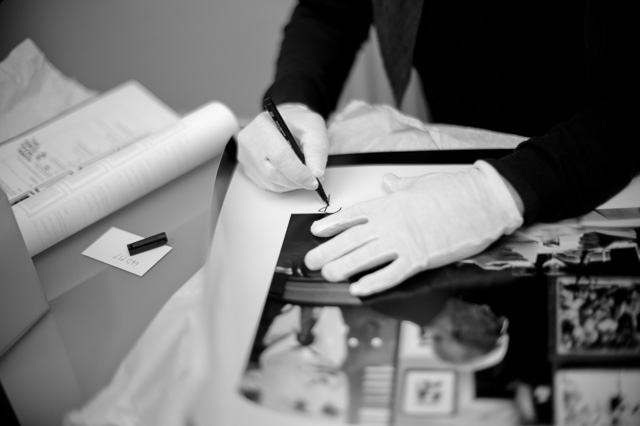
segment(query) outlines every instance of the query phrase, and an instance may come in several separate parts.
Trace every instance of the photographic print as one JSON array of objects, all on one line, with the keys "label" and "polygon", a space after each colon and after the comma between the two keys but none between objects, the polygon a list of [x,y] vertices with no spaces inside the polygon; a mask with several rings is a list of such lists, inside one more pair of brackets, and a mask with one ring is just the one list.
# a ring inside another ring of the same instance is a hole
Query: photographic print
[{"label": "photographic print", "polygon": [[[323,214],[291,214],[271,283],[238,386],[240,394],[262,407],[290,415],[351,424],[413,425],[438,415],[451,424],[467,424],[472,418],[475,424],[492,424],[493,419],[517,415],[513,406],[513,390],[508,386],[514,379],[543,381],[552,376],[546,358],[548,293],[544,283],[529,277],[519,277],[506,270],[486,270],[473,264],[455,264],[419,273],[393,289],[363,298],[349,294],[349,282],[328,283],[318,271],[310,271],[304,264],[304,254],[324,241],[310,234],[310,225]],[[458,371],[464,371],[465,378],[484,370],[492,372],[464,382],[465,397],[461,399],[458,384]]]},{"label": "photographic print", "polygon": [[577,277],[567,276],[557,278],[556,289],[556,351],[558,355],[591,356],[609,359],[618,357],[640,357],[640,278],[600,277],[578,281]]},{"label": "photographic print", "polygon": [[584,370],[559,370],[555,376],[555,424],[559,426],[636,426],[640,424],[640,370],[609,369],[586,369]]},{"label": "photographic print", "polygon": [[[636,274],[640,265],[640,250],[637,243],[637,232],[634,228],[620,227],[624,224],[636,224],[638,214],[637,209],[613,209],[599,211],[585,217],[595,216],[599,219],[566,221],[552,224],[537,224],[518,230],[511,235],[503,236],[482,252],[459,262],[477,265],[486,270],[495,270],[507,269],[517,276],[531,276],[541,273],[547,276],[558,276],[580,274],[588,267],[594,270],[619,269],[621,263],[626,270],[635,269]],[[606,212],[605,216],[598,212]]]},{"label": "photographic print", "polygon": [[[332,283],[325,280],[319,271],[309,271],[304,262],[305,253],[326,241],[311,234],[310,226],[324,214],[292,214],[274,267],[272,279],[238,389],[244,397],[265,408],[292,415],[349,424],[416,425],[424,420],[484,424],[507,415],[517,425],[521,416],[514,407],[514,382],[524,383],[535,389],[553,388],[553,370],[556,360],[580,360],[621,367],[620,360],[639,360],[640,283],[636,241],[631,232],[611,230],[606,233],[562,232],[557,247],[547,234],[543,243],[517,236],[503,240],[469,262],[460,262],[417,274],[392,289],[362,298],[349,294],[350,281]],[[550,399],[533,401],[535,420],[544,423],[551,423]],[[556,270],[571,273],[551,278],[543,264],[551,260],[567,266]],[[585,393],[593,383],[576,383]],[[613,270],[627,275],[621,277],[603,274]],[[553,342],[555,357],[549,358],[549,342]]]},{"label": "photographic print", "polygon": [[516,273],[523,271],[531,271],[535,269],[535,265],[537,258],[539,245],[537,241],[522,237],[505,236],[501,238],[482,252],[468,259],[461,261],[461,263],[466,263],[475,264],[480,267],[487,270],[497,270],[509,268]]},{"label": "photographic print", "polygon": [[536,242],[537,255],[542,261],[541,269],[546,276],[559,276],[575,274],[588,265],[594,270],[612,268],[612,263],[623,264],[625,269],[634,269],[637,275],[640,262],[640,250],[637,243],[637,229],[640,225],[640,213],[638,208],[623,208],[619,209],[598,209],[584,216],[553,223],[538,223],[516,230],[510,238],[518,238]]},{"label": "photographic print", "polygon": [[455,409],[456,375],[454,371],[442,370],[409,370],[405,372],[406,377],[404,383],[403,396],[404,404],[403,409],[405,413],[417,415],[444,415],[453,414]]},{"label": "photographic print", "polygon": [[260,405],[279,412],[338,423],[360,424],[372,416],[391,425],[393,381],[395,374],[395,358],[399,320],[365,306],[360,299],[349,295],[347,283],[330,283],[324,280],[318,271],[309,271],[303,261],[305,253],[323,241],[310,234],[311,223],[324,215],[318,214],[292,215],[279,256],[240,387],[241,394]]}]

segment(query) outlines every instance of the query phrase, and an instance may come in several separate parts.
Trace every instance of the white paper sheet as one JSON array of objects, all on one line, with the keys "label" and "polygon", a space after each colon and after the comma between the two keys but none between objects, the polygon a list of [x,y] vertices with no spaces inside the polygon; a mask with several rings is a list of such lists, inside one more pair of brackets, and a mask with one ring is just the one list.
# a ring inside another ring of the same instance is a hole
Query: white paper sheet
[{"label": "white paper sheet", "polygon": [[172,247],[166,245],[135,255],[129,255],[126,245],[140,240],[144,237],[113,227],[112,227],[86,249],[81,253],[84,255],[139,276],[143,276],[148,271],[167,254],[171,251]]}]

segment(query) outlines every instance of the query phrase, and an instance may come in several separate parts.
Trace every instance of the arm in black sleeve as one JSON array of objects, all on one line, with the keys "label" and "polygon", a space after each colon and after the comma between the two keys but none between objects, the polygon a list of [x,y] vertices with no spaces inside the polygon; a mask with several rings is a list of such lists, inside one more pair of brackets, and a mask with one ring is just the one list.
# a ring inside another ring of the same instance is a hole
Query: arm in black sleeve
[{"label": "arm in black sleeve", "polygon": [[613,102],[597,104],[585,110],[567,122],[556,127],[543,137],[531,139],[521,144],[513,154],[500,160],[489,160],[504,178],[508,180],[520,195],[525,207],[525,224],[554,221],[587,213],[620,191],[640,170],[640,157],[637,153],[637,142],[630,131],[632,121],[631,110]]},{"label": "arm in black sleeve", "polygon": [[300,0],[284,30],[284,35],[279,54],[275,79],[265,95],[272,97],[276,103],[293,102],[303,103],[326,118],[334,110],[357,53],[363,42],[367,39],[372,20],[372,9],[370,0],[336,0],[332,1]]},{"label": "arm in black sleeve", "polygon": [[606,201],[622,189],[640,172],[640,156],[637,148],[640,144],[637,139],[638,97],[638,68],[633,58],[636,47],[633,42],[638,37],[631,34],[634,25],[629,21],[632,15],[618,6],[596,1],[588,2],[585,24],[585,58],[590,82],[589,91],[591,101],[572,117],[556,126],[543,136],[530,139],[519,146],[514,153],[500,160],[488,160],[502,176],[509,181],[522,198],[525,209],[525,224],[553,221],[584,214]]}]

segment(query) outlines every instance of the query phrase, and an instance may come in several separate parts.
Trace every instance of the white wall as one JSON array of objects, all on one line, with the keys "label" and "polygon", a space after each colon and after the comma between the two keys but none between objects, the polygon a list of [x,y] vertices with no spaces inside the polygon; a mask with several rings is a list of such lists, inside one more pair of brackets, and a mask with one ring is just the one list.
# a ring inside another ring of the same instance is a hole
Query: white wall
[{"label": "white wall", "polygon": [[[4,58],[14,46],[26,38],[31,38],[53,64],[65,74],[73,77],[89,88],[102,91],[130,79],[137,79],[176,110],[186,112],[212,100],[218,100],[228,105],[240,119],[251,118],[260,111],[261,96],[273,77],[276,56],[283,26],[289,17],[294,0],[4,0],[0,5],[0,58]],[[345,91],[346,98],[356,97],[373,102],[390,102],[392,98],[375,49],[369,48],[360,60]],[[409,96],[405,103],[405,111],[421,117],[425,114],[418,96]]]}]

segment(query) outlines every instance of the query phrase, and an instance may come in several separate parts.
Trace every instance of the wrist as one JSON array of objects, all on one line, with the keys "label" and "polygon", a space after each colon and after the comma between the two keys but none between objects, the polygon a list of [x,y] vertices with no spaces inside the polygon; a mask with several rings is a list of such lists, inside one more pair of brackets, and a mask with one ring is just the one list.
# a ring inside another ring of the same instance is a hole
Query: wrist
[{"label": "wrist", "polygon": [[513,199],[516,206],[521,216],[524,216],[524,204],[520,195],[507,179],[500,175],[500,177],[502,180]]}]

